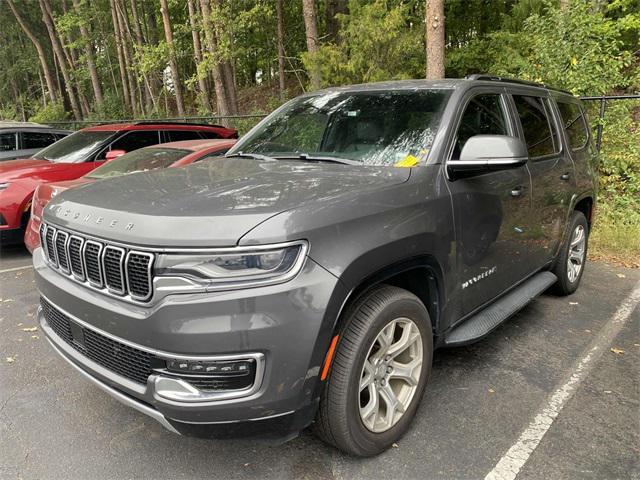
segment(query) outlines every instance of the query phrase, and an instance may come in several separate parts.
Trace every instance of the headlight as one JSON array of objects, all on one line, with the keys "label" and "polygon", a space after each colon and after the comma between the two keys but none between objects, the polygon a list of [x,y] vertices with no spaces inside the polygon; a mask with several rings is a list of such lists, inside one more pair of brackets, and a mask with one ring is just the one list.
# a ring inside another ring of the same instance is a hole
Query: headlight
[{"label": "headlight", "polygon": [[7,189],[10,185],[10,183],[8,182],[4,183],[0,183],[0,191]]},{"label": "headlight", "polygon": [[159,277],[177,277],[187,280],[195,286],[203,287],[208,290],[221,290],[252,287],[285,282],[296,276],[303,266],[308,248],[306,240],[291,243],[253,247],[238,247],[191,253],[167,253],[159,255],[155,264],[155,274]]}]

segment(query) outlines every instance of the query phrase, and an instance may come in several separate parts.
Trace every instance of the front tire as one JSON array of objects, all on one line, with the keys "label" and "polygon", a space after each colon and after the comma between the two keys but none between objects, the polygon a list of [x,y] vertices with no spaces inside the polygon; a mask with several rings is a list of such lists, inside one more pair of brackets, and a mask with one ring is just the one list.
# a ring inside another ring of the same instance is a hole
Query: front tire
[{"label": "front tire", "polygon": [[433,343],[430,318],[424,304],[412,293],[397,287],[382,285],[374,288],[358,299],[347,311],[345,327],[341,333],[331,370],[321,398],[319,411],[315,423],[315,431],[323,440],[347,453],[358,456],[371,456],[384,452],[406,432],[416,412],[431,370]]},{"label": "front tire", "polygon": [[574,211],[570,219],[566,237],[557,258],[552,271],[559,279],[553,288],[556,294],[564,296],[572,294],[577,290],[585,268],[588,242],[589,227],[586,218],[582,212]]}]

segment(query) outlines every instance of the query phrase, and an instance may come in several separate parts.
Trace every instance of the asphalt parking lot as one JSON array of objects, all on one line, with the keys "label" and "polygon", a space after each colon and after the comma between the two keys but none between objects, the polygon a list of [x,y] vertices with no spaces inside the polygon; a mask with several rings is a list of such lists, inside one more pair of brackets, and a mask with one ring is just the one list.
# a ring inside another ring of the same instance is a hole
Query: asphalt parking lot
[{"label": "asphalt parking lot", "polygon": [[565,299],[545,294],[481,342],[471,346],[436,352],[433,374],[417,416],[409,433],[391,450],[373,459],[351,459],[322,444],[307,432],[283,446],[246,441],[211,441],[180,437],[165,431],[153,420],[117,402],[84,380],[53,352],[36,326],[35,314],[37,300],[29,254],[21,248],[5,248],[0,255],[0,479],[66,478],[71,479],[134,478],[138,479],[191,478],[289,478],[318,479],[384,478],[459,479],[506,478],[531,479],[639,479],[640,471],[640,308],[635,308],[640,297],[640,270],[629,270],[600,263],[589,263],[579,292]]}]

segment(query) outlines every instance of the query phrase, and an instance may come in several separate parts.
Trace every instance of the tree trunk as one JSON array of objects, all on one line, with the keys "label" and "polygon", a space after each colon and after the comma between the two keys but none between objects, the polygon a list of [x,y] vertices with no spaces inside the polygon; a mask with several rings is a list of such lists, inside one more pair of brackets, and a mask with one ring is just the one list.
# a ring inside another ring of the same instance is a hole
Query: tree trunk
[{"label": "tree trunk", "polygon": [[55,103],[58,99],[58,91],[54,82],[54,79],[47,63],[47,57],[41,43],[28,27],[26,23],[17,11],[15,6],[12,0],[7,0],[8,5],[17,21],[24,32],[29,38],[36,49],[45,79],[50,100]]},{"label": "tree trunk", "polygon": [[426,79],[437,79],[444,78],[445,74],[444,65],[444,53],[445,49],[444,32],[445,27],[444,8],[444,0],[426,0],[426,19],[425,23],[426,29],[425,33],[426,37]]},{"label": "tree trunk", "polygon": [[[98,76],[92,42],[84,21],[81,21],[79,27],[81,36],[84,43],[84,49],[88,68],[95,99],[95,103],[99,110],[102,110],[104,103],[101,84]],[[82,17],[80,2],[79,0],[73,0],[73,5],[78,16]]]},{"label": "tree trunk", "polygon": [[137,83],[134,76],[132,53],[131,55],[130,45],[133,39],[130,31],[127,14],[119,0],[115,0],[115,3],[120,34],[125,65],[130,100],[134,117],[137,117],[139,113],[137,89]]},{"label": "tree trunk", "polygon": [[120,77],[122,88],[122,96],[125,107],[128,111],[131,111],[130,97],[129,92],[126,68],[122,46],[122,39],[119,26],[118,15],[116,7],[115,0],[109,0],[114,32],[114,39],[116,44],[116,48],[118,60]]},{"label": "tree trunk", "polygon": [[[318,40],[317,17],[315,7],[315,0],[303,0],[303,14],[305,26],[307,48],[308,52],[312,54],[317,52],[318,48]],[[317,67],[313,67],[311,71],[309,72],[311,84],[314,89],[319,89],[321,85],[321,78],[320,73]]]},{"label": "tree trunk", "polygon": [[42,19],[46,26],[51,42],[54,53],[58,60],[60,70],[62,74],[73,113],[76,120],[81,120],[82,118],[79,102],[73,89],[73,84],[65,62],[65,58],[55,27],[53,20],[49,15],[50,5],[47,4],[48,0],[39,0],[39,4],[42,14]]},{"label": "tree trunk", "polygon": [[283,0],[276,0],[277,26],[277,39],[278,61],[279,95],[281,101],[284,101],[286,96],[285,69],[284,31],[283,4]]},{"label": "tree trunk", "polygon": [[200,34],[198,30],[197,19],[197,10],[193,0],[188,0],[188,10],[194,50],[194,57],[196,65],[198,81],[200,92],[200,98],[202,106],[206,111],[211,110],[211,104],[205,72],[200,71],[200,66],[203,62],[202,49],[200,38]]},{"label": "tree trunk", "polygon": [[343,14],[347,12],[347,5],[346,0],[326,0],[326,21],[328,38],[334,41],[338,40],[339,24],[338,20],[336,18],[336,14]]},{"label": "tree trunk", "polygon": [[[211,12],[209,0],[199,0],[203,19],[203,27],[209,53],[215,61],[213,69],[213,77],[216,96],[217,113],[221,116],[228,116],[230,111],[224,83],[223,74],[220,62],[217,56],[217,45],[213,30],[211,19]],[[228,119],[222,119],[221,124],[228,126],[229,124]]]},{"label": "tree trunk", "polygon": [[[131,10],[133,18],[135,37],[136,35],[136,43],[139,48],[142,48],[145,44],[145,38],[142,31],[140,19],[137,6],[137,0],[130,0]],[[143,76],[145,87],[143,90],[144,94],[144,99],[146,112],[148,113],[157,108],[153,90],[146,71]]]},{"label": "tree trunk", "polygon": [[167,0],[160,0],[162,18],[163,22],[166,41],[169,48],[169,62],[172,76],[176,99],[177,108],[179,116],[184,116],[185,114],[182,92],[182,87],[180,80],[176,55],[175,49],[173,41],[173,36],[169,14]]},{"label": "tree trunk", "polygon": [[235,77],[231,63],[228,59],[221,64],[222,68],[224,77],[225,87],[227,94],[228,101],[230,114],[234,115],[238,115],[238,103],[237,99],[235,81]]}]

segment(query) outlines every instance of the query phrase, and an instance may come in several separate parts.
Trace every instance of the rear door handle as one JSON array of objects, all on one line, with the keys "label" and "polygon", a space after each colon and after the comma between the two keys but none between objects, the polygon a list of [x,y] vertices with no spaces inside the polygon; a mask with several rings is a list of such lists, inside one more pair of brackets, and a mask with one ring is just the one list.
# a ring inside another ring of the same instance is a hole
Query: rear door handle
[{"label": "rear door handle", "polygon": [[568,172],[564,172],[560,177],[561,180],[566,181],[570,179],[570,173]]},{"label": "rear door handle", "polygon": [[522,195],[523,189],[521,186],[518,186],[513,189],[512,189],[510,193],[512,197],[519,197]]}]

